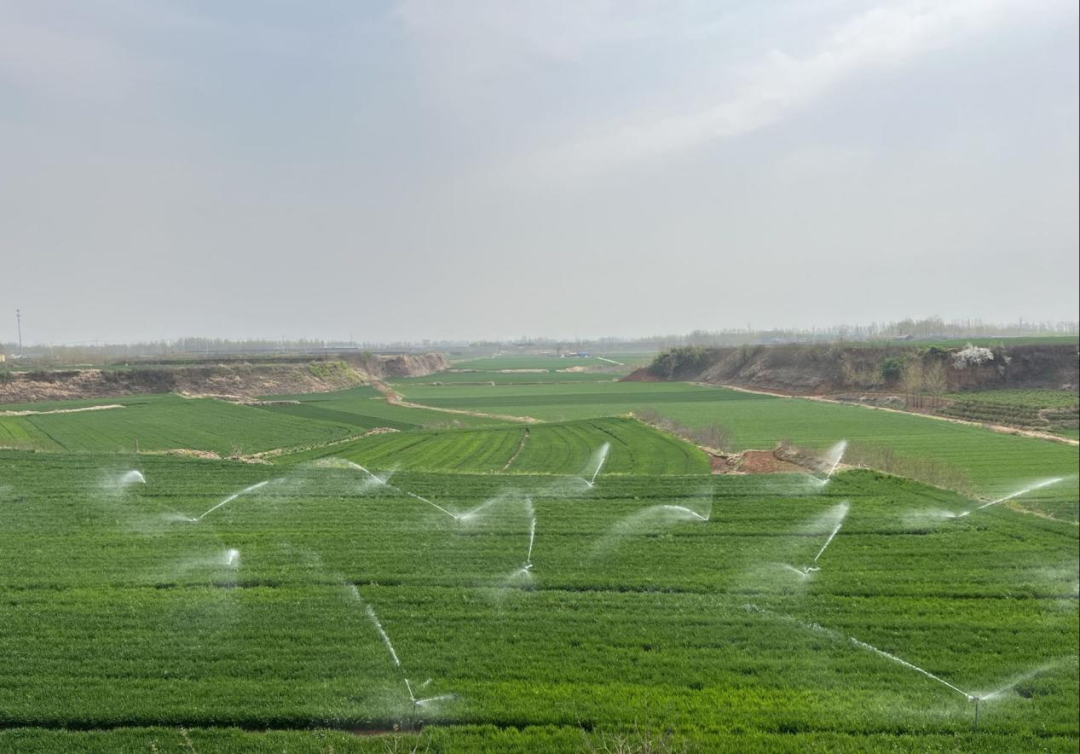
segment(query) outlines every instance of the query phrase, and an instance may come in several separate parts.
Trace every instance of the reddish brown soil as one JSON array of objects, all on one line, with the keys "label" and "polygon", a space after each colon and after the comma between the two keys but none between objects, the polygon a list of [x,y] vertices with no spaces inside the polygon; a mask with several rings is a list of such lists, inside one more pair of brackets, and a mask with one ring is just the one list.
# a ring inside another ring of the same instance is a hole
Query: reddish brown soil
[{"label": "reddish brown soil", "polygon": [[742,460],[738,467],[739,472],[751,474],[788,473],[800,473],[806,471],[803,467],[776,457],[772,451],[758,450],[747,450],[742,455]]},{"label": "reddish brown soil", "polygon": [[660,382],[664,380],[654,375],[644,368],[642,368],[632,372],[619,380],[621,382]]}]

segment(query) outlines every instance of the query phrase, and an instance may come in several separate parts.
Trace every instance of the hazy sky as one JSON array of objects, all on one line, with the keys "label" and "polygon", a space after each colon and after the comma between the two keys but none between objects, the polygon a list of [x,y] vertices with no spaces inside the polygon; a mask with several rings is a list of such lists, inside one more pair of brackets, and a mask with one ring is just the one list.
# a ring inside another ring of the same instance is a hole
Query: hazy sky
[{"label": "hazy sky", "polygon": [[15,340],[14,308],[22,308],[27,342],[156,339],[184,335],[349,337],[359,340],[649,334],[729,327],[866,322],[935,314],[948,318],[1076,320],[1078,316],[1078,17],[1076,0],[761,1],[656,0],[317,2],[313,0],[0,0],[0,340]]}]

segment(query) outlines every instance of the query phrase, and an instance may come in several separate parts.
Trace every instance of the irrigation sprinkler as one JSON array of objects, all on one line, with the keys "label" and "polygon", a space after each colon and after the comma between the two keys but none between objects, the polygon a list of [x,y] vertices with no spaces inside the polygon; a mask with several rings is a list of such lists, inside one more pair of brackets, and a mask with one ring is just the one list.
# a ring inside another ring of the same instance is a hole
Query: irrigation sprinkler
[{"label": "irrigation sprinkler", "polygon": [[1032,484],[1005,496],[980,505],[973,509],[959,513],[954,517],[959,518],[963,518],[968,516],[972,513],[1009,501],[1032,492],[1058,483],[1064,481],[1065,477],[1055,477]]},{"label": "irrigation sprinkler", "polygon": [[197,517],[188,519],[191,523],[197,523],[211,513],[235,500],[240,497],[263,487],[271,481],[280,481],[278,480],[265,480],[254,484],[240,491],[229,496]]}]

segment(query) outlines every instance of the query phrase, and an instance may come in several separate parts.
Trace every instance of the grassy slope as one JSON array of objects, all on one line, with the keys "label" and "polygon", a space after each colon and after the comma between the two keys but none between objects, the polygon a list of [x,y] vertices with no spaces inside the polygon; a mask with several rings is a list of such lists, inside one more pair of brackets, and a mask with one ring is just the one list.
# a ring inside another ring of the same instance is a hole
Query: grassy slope
[{"label": "grassy slope", "polygon": [[405,391],[410,400],[432,405],[525,415],[551,420],[578,419],[651,408],[691,427],[718,423],[728,430],[737,448],[769,448],[782,438],[809,447],[824,448],[843,438],[864,445],[893,448],[901,455],[932,458],[965,471],[979,490],[988,496],[1003,495],[1034,480],[1052,476],[1072,476],[1068,482],[1039,492],[1032,499],[1042,506],[1076,521],[1078,448],[1044,441],[995,433],[979,428],[918,416],[801,399],[790,399],[677,383],[618,383],[610,385],[507,387],[413,387]]},{"label": "grassy slope", "polygon": [[704,453],[692,445],[656,431],[633,420],[606,419],[559,424],[401,433],[368,437],[346,445],[303,452],[279,460],[288,463],[332,456],[353,461],[373,470],[397,468],[410,470],[485,473],[509,472],[592,475],[594,454],[606,443],[610,445],[610,454],[604,466],[605,473],[668,474],[709,473],[709,462]]},{"label": "grassy slope", "polygon": [[119,398],[63,401],[16,406],[4,406],[4,410],[48,411],[120,404],[125,408],[22,416],[0,416],[0,446],[42,450],[105,451],[131,451],[137,438],[140,450],[149,451],[182,448],[228,453],[239,447],[246,454],[275,448],[316,444],[345,438],[379,426],[402,430],[434,425],[485,425],[502,424],[496,420],[390,405],[374,388],[366,387],[346,391],[275,397],[279,400],[295,400],[301,403],[264,406],[250,406],[209,399],[186,399],[173,395],[126,396]]},{"label": "grassy slope", "polygon": [[[840,476],[823,496],[783,495],[788,479],[604,477],[591,496],[573,499],[549,491],[550,479],[400,474],[394,483],[456,509],[469,508],[513,485],[534,495],[537,524],[532,591],[499,588],[525,558],[528,514],[511,500],[471,526],[458,525],[419,501],[396,495],[357,497],[361,474],[336,469],[298,469],[193,524],[168,519],[171,511],[197,516],[227,495],[282,470],[157,456],[139,459],[149,484],[119,491],[107,485],[122,470],[115,457],[5,454],[0,521],[6,565],[0,574],[0,651],[6,662],[0,704],[5,726],[215,725],[388,727],[410,713],[402,682],[378,635],[343,582],[357,583],[394,643],[406,677],[435,679],[425,693],[455,693],[458,699],[421,713],[431,722],[520,727],[524,730],[430,728],[426,737],[440,747],[579,751],[582,725],[603,732],[654,720],[705,750],[896,747],[1076,750],[1077,728],[1076,528],[992,508],[966,519],[943,521],[927,512],[966,507],[955,495],[865,473]],[[984,692],[1049,661],[1060,663],[983,706],[983,734],[969,736],[971,706],[955,692],[847,641],[850,635],[897,654],[966,689]],[[851,512],[813,580],[801,581],[771,563],[808,563],[828,529],[813,521],[843,499],[851,500]],[[88,740],[145,743],[145,731],[73,734],[34,730],[0,733],[16,749],[34,742],[64,750]],[[706,513],[713,494],[709,523],[640,515],[650,505],[679,504]],[[239,731],[193,731],[200,752],[245,740]],[[297,733],[274,735],[267,748],[334,743]],[[242,552],[239,569],[225,566],[225,548]],[[176,731],[158,731],[163,744],[177,749]]]}]

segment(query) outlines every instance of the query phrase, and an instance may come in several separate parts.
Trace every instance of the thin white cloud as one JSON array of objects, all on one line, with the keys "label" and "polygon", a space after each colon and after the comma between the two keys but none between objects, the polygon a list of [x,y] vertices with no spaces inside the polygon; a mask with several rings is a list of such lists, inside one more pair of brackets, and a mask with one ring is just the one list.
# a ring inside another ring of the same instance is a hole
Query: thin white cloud
[{"label": "thin white cloud", "polygon": [[34,94],[46,93],[67,95],[114,92],[125,87],[131,76],[130,68],[114,47],[89,35],[74,33],[4,18],[0,14],[0,81],[6,81]]},{"label": "thin white cloud", "polygon": [[1013,14],[1030,13],[1044,6],[1071,7],[1055,0],[1036,2],[1016,0],[937,0],[886,4],[858,14],[838,27],[809,55],[798,57],[774,49],[744,76],[742,85],[718,103],[674,114],[644,112],[589,127],[582,135],[557,146],[539,149],[514,164],[510,170],[520,179],[561,180],[579,178],[623,165],[695,149],[723,139],[747,134],[771,125],[811,104],[860,71],[904,64],[925,53],[962,42],[1003,25]]}]

